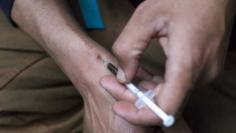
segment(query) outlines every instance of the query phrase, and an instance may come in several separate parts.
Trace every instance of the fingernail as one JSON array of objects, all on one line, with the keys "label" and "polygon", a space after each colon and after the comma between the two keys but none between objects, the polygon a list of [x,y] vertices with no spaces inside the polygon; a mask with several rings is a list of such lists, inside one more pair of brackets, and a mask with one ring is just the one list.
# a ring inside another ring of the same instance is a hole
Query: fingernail
[{"label": "fingernail", "polygon": [[155,91],[156,96],[157,95],[161,92],[160,91],[163,87],[163,83],[159,83],[161,84],[158,84],[154,91]]},{"label": "fingernail", "polygon": [[101,86],[106,89],[107,88],[107,84],[108,84],[106,80],[104,79],[103,78],[100,82]]},{"label": "fingernail", "polygon": [[128,82],[127,81],[124,71],[120,68],[118,70],[117,76],[116,76],[118,80],[122,83]]}]

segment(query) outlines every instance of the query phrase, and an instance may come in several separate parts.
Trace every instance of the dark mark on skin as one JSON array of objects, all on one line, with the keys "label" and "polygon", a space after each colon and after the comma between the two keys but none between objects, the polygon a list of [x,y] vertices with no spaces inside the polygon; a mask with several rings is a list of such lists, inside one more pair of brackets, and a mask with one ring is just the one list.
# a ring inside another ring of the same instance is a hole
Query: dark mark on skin
[{"label": "dark mark on skin", "polygon": [[97,58],[98,60],[102,60],[103,61],[100,55],[98,53]]},{"label": "dark mark on skin", "polygon": [[105,61],[100,54],[97,54],[96,58],[98,61],[103,63],[104,65],[105,63]]},{"label": "dark mark on skin", "polygon": [[99,60],[103,62],[111,73],[116,76],[118,72],[118,68],[114,65],[112,63],[108,62],[103,59],[102,59],[101,55],[98,54],[97,56],[97,60]]},{"label": "dark mark on skin", "polygon": [[107,67],[110,71],[110,72],[116,76],[118,71],[118,68],[112,64],[110,62],[109,64],[108,62]]}]

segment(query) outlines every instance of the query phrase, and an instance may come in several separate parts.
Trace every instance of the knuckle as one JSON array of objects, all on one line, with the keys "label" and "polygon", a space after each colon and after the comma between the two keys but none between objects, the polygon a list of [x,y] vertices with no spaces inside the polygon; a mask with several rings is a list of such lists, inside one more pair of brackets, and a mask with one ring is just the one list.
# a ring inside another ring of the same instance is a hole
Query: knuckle
[{"label": "knuckle", "polygon": [[213,60],[215,61],[209,60],[208,60],[207,64],[206,64],[204,69],[202,71],[200,76],[202,76],[199,79],[200,83],[204,84],[209,83],[213,81],[222,73],[224,66],[222,62],[219,62],[219,60]]},{"label": "knuckle", "polygon": [[141,3],[136,9],[133,15],[133,19],[135,19],[135,21],[142,21],[140,22],[144,21],[148,21],[147,20],[149,17],[150,10],[154,7],[152,3],[149,1],[145,1]]},{"label": "knuckle", "polygon": [[140,57],[142,53],[142,51],[134,48],[132,46],[128,47],[125,45],[116,45],[112,47],[112,50],[116,57],[117,57],[122,60],[125,60],[136,59]]},{"label": "knuckle", "polygon": [[204,63],[203,58],[204,60],[202,52],[200,50],[192,49],[194,50],[190,51],[192,53],[187,55],[189,56],[185,56],[183,60],[182,61],[183,68],[184,67],[187,69],[192,69],[190,70],[195,69],[193,70],[199,69],[202,64]]},{"label": "knuckle", "polygon": [[119,58],[125,58],[126,53],[125,50],[126,52],[125,48],[126,49],[123,45],[119,45],[115,44],[117,45],[113,45],[112,50],[116,57],[117,56]]},{"label": "knuckle", "polygon": [[136,8],[135,13],[136,14],[138,15],[139,13],[141,15],[142,14],[148,9],[149,5],[148,6],[147,2],[143,2]]},{"label": "knuckle", "polygon": [[198,52],[193,52],[192,59],[191,58],[191,63],[193,67],[197,67],[201,66],[204,62],[204,56],[203,52],[202,52],[198,50],[196,51]]},{"label": "knuckle", "polygon": [[214,80],[220,75],[223,70],[223,66],[221,65],[214,64],[212,65],[211,66],[208,71],[209,71],[206,77],[206,82],[210,82]]}]

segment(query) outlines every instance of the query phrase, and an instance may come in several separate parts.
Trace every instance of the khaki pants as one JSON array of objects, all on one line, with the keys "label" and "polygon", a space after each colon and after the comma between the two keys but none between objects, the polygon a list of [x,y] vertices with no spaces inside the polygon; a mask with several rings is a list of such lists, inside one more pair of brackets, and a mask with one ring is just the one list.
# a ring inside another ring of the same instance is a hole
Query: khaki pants
[{"label": "khaki pants", "polygon": [[[78,133],[82,132],[83,102],[81,97],[69,80],[62,72],[54,62],[37,43],[19,29],[13,27],[9,24],[1,11],[0,12],[0,133]],[[112,13],[116,15],[111,17],[112,14],[106,10],[110,10],[110,7],[101,3],[103,15],[109,17],[103,17],[107,27],[112,27],[104,29],[103,31],[93,30],[88,31],[89,35],[105,47],[109,49],[111,45],[131,14],[131,5],[125,0],[127,2],[116,2],[115,7],[127,7],[127,9],[122,12],[118,10],[112,10]],[[105,0],[101,0],[104,3],[112,4]],[[119,20],[123,21],[119,23],[113,23]],[[127,18],[126,20],[122,18]]]},{"label": "khaki pants", "polygon": [[[21,31],[10,26],[0,12],[0,133],[70,133],[77,133],[82,132],[83,101],[78,93],[67,78],[49,56],[29,37]],[[216,81],[209,85],[196,89],[192,94],[183,114],[195,133],[236,133],[236,53],[230,53],[227,59],[226,70]],[[111,4],[111,6],[122,7],[127,10],[116,10],[106,5],[102,5],[102,11],[104,18],[107,29],[104,31],[89,30],[89,35],[94,39],[109,49],[111,45],[131,14],[133,9],[128,8],[128,4],[117,1],[117,4]],[[158,67],[161,73],[163,71],[165,58],[163,53],[157,45],[152,45],[147,51],[144,56],[143,64],[154,68]],[[112,12],[105,11],[112,9]]]},{"label": "khaki pants", "polygon": [[82,128],[83,102],[80,96],[67,78],[49,56],[31,39],[19,30],[14,28],[9,25],[1,12],[0,17],[0,90],[0,133],[46,133],[59,132],[64,133],[75,132],[77,133],[82,131]]}]

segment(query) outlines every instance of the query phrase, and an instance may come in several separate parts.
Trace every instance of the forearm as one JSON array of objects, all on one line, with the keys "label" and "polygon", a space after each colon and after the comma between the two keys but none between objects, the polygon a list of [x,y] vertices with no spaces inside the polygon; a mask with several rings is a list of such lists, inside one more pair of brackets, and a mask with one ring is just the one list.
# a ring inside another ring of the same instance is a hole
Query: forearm
[{"label": "forearm", "polygon": [[51,48],[48,45],[56,41],[60,40],[60,44],[63,36],[64,42],[68,43],[66,39],[67,39],[69,35],[71,39],[73,36],[73,38],[78,40],[78,38],[82,45],[82,43],[84,43],[83,39],[82,39],[84,35],[71,15],[69,10],[67,8],[68,3],[62,0],[49,0],[51,1],[45,0],[15,0],[12,11],[12,17],[15,22],[25,31],[38,41],[39,41],[42,46],[46,45],[46,48]]},{"label": "forearm", "polygon": [[[88,130],[101,130],[110,128],[109,120],[110,116],[100,115],[98,119],[94,120],[93,116],[97,114],[101,110],[99,106],[103,105],[103,107],[107,109],[107,112],[111,112],[108,109],[110,107],[110,103],[111,97],[108,97],[104,90],[99,86],[99,81],[100,77],[107,73],[104,68],[96,62],[96,54],[105,55],[106,52],[102,53],[101,51],[97,50],[97,44],[87,37],[82,31],[77,24],[70,13],[66,6],[68,4],[61,0],[16,0],[13,6],[12,16],[14,21],[27,33],[36,40],[37,40],[42,47],[48,52],[69,78],[73,83],[75,87],[80,93],[83,98],[85,105],[85,126],[91,121],[96,121],[96,123],[101,123],[102,127],[99,124],[95,125],[88,125]],[[97,105],[93,105],[94,101],[98,101]],[[99,49],[103,49],[100,46]]]},{"label": "forearm", "polygon": [[[16,0],[13,6],[12,16],[14,21],[26,32],[39,42],[39,43],[52,57],[72,81],[74,83],[78,83],[78,81],[74,81],[81,77],[89,79],[91,68],[95,70],[100,71],[96,76],[97,84],[100,77],[107,73],[101,64],[97,60],[98,55],[105,58],[109,56],[110,59],[111,57],[108,52],[106,52],[103,48],[99,46],[83,32],[74,19],[70,13],[70,10],[68,10],[66,2],[62,0]],[[97,67],[92,68],[92,64]],[[74,74],[76,70],[77,74]]]},{"label": "forearm", "polygon": [[76,50],[78,55],[82,55],[84,51],[89,52],[90,39],[84,34],[75,21],[67,8],[67,3],[62,0],[16,0],[13,6],[12,15],[13,20],[27,33],[36,40],[37,40],[42,47],[61,65],[63,65],[64,61],[69,54],[73,54],[73,50]]}]

